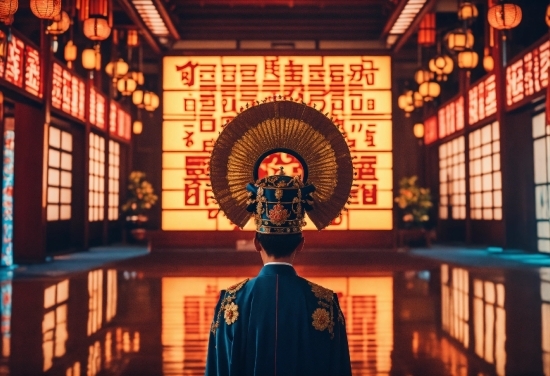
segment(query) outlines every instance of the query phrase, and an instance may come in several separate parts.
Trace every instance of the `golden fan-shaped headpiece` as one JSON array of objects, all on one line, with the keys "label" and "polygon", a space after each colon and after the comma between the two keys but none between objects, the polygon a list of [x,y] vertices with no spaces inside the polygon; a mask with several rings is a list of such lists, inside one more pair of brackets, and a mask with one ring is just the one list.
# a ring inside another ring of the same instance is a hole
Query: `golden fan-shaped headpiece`
[{"label": "golden fan-shaped headpiece", "polygon": [[308,211],[308,216],[319,230],[329,225],[340,213],[349,198],[353,179],[353,166],[349,148],[343,135],[336,125],[326,116],[317,110],[307,105],[289,100],[279,100],[266,102],[249,108],[240,113],[223,129],[212,151],[210,163],[210,175],[213,193],[219,205],[229,219],[241,228],[245,226],[252,214],[247,210],[249,195],[246,188],[247,184],[258,180],[257,169],[264,157],[276,152],[286,152],[297,158],[302,164],[304,171],[303,184],[313,184],[316,190],[311,195],[314,201],[313,210]]}]

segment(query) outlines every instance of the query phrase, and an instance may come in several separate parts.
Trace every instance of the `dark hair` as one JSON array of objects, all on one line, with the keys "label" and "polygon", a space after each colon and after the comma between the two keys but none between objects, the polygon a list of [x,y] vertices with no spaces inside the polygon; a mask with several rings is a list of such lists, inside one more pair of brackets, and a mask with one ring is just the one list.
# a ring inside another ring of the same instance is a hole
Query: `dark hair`
[{"label": "dark hair", "polygon": [[256,233],[256,238],[259,242],[268,255],[276,258],[287,257],[295,251],[303,237],[301,233],[295,233],[284,235],[280,235]]}]

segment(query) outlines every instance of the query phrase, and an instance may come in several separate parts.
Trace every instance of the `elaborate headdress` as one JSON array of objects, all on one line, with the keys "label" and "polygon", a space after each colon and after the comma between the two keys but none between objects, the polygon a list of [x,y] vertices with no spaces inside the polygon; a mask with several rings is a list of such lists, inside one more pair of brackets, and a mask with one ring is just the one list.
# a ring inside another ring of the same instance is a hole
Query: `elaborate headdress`
[{"label": "elaborate headdress", "polygon": [[[227,217],[240,228],[244,227],[253,213],[255,219],[256,231],[264,233],[286,234],[300,232],[304,223],[305,212],[319,231],[329,225],[340,213],[349,198],[353,177],[352,159],[345,138],[337,126],[325,115],[314,108],[291,100],[272,100],[247,108],[226,125],[213,148],[210,164],[210,175],[214,197]],[[286,176],[282,169],[278,175],[258,179],[258,168],[265,157],[278,152],[286,152],[300,161],[304,171],[304,178]]]}]

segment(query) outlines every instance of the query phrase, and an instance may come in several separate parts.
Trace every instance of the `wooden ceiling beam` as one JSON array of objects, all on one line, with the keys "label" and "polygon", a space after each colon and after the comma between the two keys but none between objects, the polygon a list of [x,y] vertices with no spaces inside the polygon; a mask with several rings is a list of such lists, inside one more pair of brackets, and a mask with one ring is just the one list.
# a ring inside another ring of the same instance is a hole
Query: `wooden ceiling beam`
[{"label": "wooden ceiling beam", "polygon": [[155,53],[159,54],[162,52],[160,47],[155,37],[147,27],[144,23],[139,15],[130,2],[130,0],[117,0],[120,6],[128,16],[132,22],[136,25],[141,32],[142,36],[147,43]]},{"label": "wooden ceiling beam", "polygon": [[397,20],[408,1],[409,0],[400,0],[396,7],[386,22],[383,30],[381,36],[381,38],[385,38],[389,33],[394,24]]},{"label": "wooden ceiling beam", "polygon": [[180,36],[169,14],[166,9],[161,0],[152,0],[159,13],[159,14],[163,20],[170,34],[175,40],[179,40]]},{"label": "wooden ceiling beam", "polygon": [[417,15],[413,21],[404,34],[402,34],[394,45],[392,49],[394,53],[397,53],[404,45],[407,41],[416,31],[419,25],[423,18],[427,13],[431,12],[435,5],[437,1],[435,0],[428,0],[424,6]]}]

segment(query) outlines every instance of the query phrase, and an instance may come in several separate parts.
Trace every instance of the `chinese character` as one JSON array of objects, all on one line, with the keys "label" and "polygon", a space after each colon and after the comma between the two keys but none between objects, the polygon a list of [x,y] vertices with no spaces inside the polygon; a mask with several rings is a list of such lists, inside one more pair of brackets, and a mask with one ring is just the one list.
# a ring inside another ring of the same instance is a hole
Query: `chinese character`
[{"label": "chinese character", "polygon": [[375,79],[375,72],[379,70],[378,68],[374,68],[374,64],[372,60],[364,60],[361,65],[355,64],[350,65],[350,69],[352,73],[350,81],[355,82],[361,82],[364,78],[368,86],[374,85]]},{"label": "chinese character", "polygon": [[358,162],[354,162],[357,174],[357,180],[378,180],[376,176],[376,170],[377,156],[371,156],[369,155],[367,156],[364,155],[360,157]]},{"label": "chinese character", "polygon": [[186,65],[176,66],[176,70],[181,73],[181,80],[183,84],[188,86],[190,87],[194,85],[195,77],[195,69],[198,65],[199,64],[194,64],[190,61],[185,64]]},{"label": "chinese character", "polygon": [[185,141],[186,147],[191,147],[194,143],[192,139],[192,137],[194,133],[193,131],[185,131],[186,135],[187,136],[183,137],[183,141]]}]

